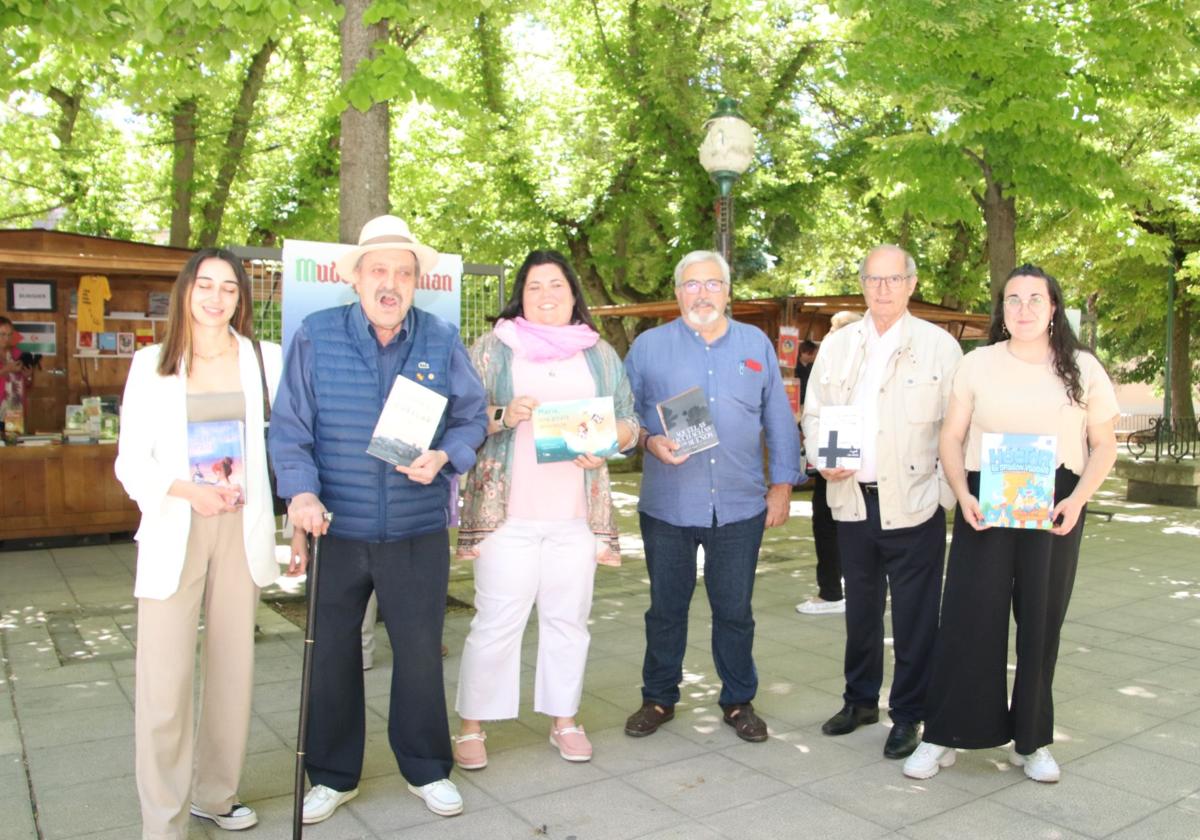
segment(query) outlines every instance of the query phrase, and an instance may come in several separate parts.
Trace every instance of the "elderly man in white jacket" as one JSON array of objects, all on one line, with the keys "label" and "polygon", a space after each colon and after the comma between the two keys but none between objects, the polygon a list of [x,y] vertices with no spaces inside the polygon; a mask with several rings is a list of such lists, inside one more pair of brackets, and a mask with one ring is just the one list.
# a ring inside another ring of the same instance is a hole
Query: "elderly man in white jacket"
[{"label": "elderly man in white jacket", "polygon": [[868,316],[824,340],[810,375],[802,420],[806,439],[818,442],[822,406],[856,406],[863,434],[859,469],[821,468],[828,483],[828,501],[835,519],[845,585],[847,639],[844,666],[846,681],[843,708],[822,726],[826,735],[844,735],[864,724],[878,722],[884,651],[884,611],[889,587],[891,592],[895,666],[888,706],[893,725],[883,752],[887,758],[904,758],[917,747],[937,625],[945,548],[946,521],[941,505],[951,506],[954,500],[937,469],[938,435],[948,400],[953,371],[962,354],[957,342],[945,331],[907,312],[917,280],[913,258],[897,246],[885,245],[871,250],[859,269]]}]

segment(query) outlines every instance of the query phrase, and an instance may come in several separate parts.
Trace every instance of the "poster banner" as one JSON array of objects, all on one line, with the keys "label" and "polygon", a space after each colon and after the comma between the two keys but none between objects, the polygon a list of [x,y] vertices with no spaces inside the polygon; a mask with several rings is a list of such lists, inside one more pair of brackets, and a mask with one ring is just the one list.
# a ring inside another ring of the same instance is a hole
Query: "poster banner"
[{"label": "poster banner", "polygon": [[[292,337],[306,316],[315,311],[356,301],[357,296],[348,279],[341,277],[333,266],[338,256],[354,247],[350,245],[286,239],[282,251],[283,273],[282,306],[282,344],[285,357]],[[442,254],[433,271],[418,279],[414,305],[459,326],[461,318],[461,285],[463,262],[461,255]]]}]

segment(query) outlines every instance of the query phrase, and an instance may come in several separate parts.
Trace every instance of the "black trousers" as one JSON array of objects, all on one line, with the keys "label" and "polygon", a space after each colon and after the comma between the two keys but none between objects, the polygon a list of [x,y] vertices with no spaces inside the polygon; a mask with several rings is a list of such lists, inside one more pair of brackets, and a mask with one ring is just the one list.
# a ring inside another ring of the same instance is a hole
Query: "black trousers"
[{"label": "black trousers", "polygon": [[442,669],[441,645],[449,570],[448,532],[444,530],[394,542],[373,543],[323,536],[317,590],[317,620],[305,765],[311,782],[344,791],[357,787],[361,775],[365,740],[365,717],[361,643],[361,626],[370,592],[377,592],[379,613],[385,624],[394,654],[388,724],[389,741],[404,779],[418,786],[449,777],[452,761]]},{"label": "black trousers", "polygon": [[[941,745],[972,749],[1000,746],[1012,740],[1018,752],[1025,755],[1053,742],[1053,709],[1052,686],[1061,633],[1073,586],[1086,511],[1085,507],[1071,532],[1058,537],[1045,531],[998,528],[976,531],[956,512],[933,675],[927,702],[925,740]],[[1016,621],[1016,672],[1010,701],[1007,681],[1009,610]],[[1062,467],[1056,474],[1055,500],[1071,494],[1079,478]],[[978,473],[967,474],[971,493],[978,495]]]},{"label": "black trousers", "polygon": [[939,506],[926,522],[909,528],[886,530],[881,529],[879,499],[875,492],[865,492],[867,518],[860,522],[838,522],[837,535],[845,582],[847,638],[844,667],[846,680],[845,701],[856,706],[877,706],[883,677],[884,635],[884,612],[890,587],[895,663],[889,702],[890,717],[897,723],[917,723],[922,719],[938,622],[938,612],[944,562],[946,524],[944,511]]},{"label": "black trousers", "polygon": [[837,527],[827,500],[827,480],[818,473],[815,477],[815,484],[812,499],[813,514],[812,529],[817,557],[817,566],[816,573],[819,597],[826,601],[838,601],[843,599],[842,572],[837,537]]}]

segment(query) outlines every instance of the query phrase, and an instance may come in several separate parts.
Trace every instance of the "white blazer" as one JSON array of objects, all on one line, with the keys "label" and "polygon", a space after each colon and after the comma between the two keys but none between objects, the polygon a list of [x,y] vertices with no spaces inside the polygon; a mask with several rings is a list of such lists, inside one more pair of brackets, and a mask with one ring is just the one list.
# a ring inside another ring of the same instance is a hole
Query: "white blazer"
[{"label": "white blazer", "polygon": [[[135,353],[124,391],[115,471],[117,477],[143,514],[135,538],[138,544],[135,597],[166,599],[177,591],[187,548],[192,512],[189,502],[166,494],[175,479],[190,481],[187,450],[186,371],[165,378],[157,373],[161,345],[152,345]],[[275,526],[266,459],[261,374],[251,340],[237,334],[239,349],[239,371],[245,406],[247,504],[243,513],[244,546],[250,574],[260,588],[273,582],[280,573],[275,557]],[[281,349],[276,343],[260,342],[271,399],[275,397],[282,365]]]}]

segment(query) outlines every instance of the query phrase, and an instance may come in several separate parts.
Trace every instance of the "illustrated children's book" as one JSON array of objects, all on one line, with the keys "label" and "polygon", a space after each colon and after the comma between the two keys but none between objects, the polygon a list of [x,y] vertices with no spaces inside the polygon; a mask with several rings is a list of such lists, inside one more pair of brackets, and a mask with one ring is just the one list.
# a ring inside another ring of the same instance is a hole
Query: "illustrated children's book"
[{"label": "illustrated children's book", "polygon": [[569,461],[582,454],[591,454],[604,458],[617,454],[618,450],[614,403],[611,396],[578,400],[541,403],[533,412],[532,423],[537,463]]},{"label": "illustrated children's book", "polygon": [[188,423],[188,446],[189,472],[193,483],[235,488],[239,491],[238,504],[245,504],[244,423],[238,420],[219,420]]},{"label": "illustrated children's book", "polygon": [[432,442],[447,403],[446,397],[404,376],[397,376],[373,432],[367,453],[394,465],[407,466],[428,449]]},{"label": "illustrated children's book", "polygon": [[665,435],[680,446],[674,453],[677,457],[705,450],[717,446],[719,442],[717,433],[712,421],[705,392],[700,387],[693,387],[658,404],[657,409]]},{"label": "illustrated children's book", "polygon": [[993,526],[1034,529],[1048,529],[1052,527],[1051,515],[1054,505],[1054,489],[1056,466],[1056,435],[983,433],[981,444],[979,501],[986,523]]},{"label": "illustrated children's book", "polygon": [[861,408],[854,406],[822,406],[820,410],[818,440],[815,452],[808,450],[808,458],[816,456],[813,460],[818,469],[859,469],[862,465],[861,451],[863,432],[863,417]]}]

